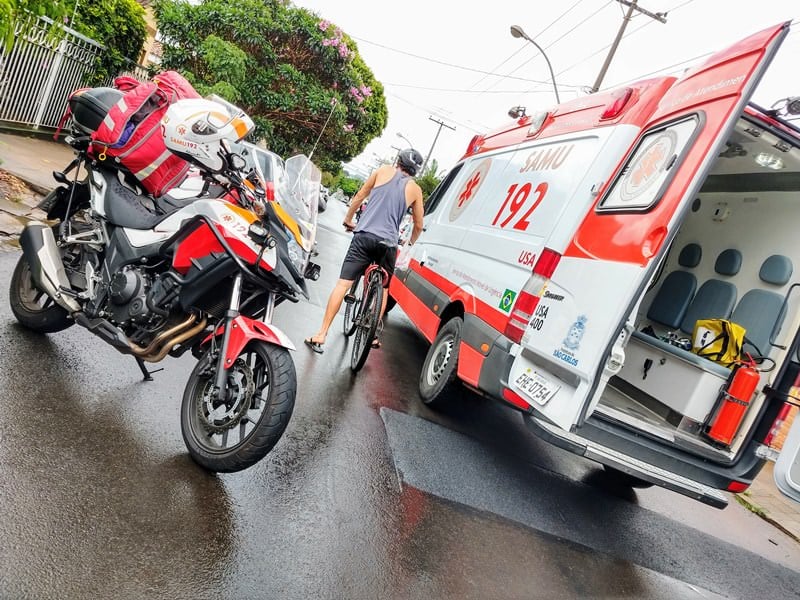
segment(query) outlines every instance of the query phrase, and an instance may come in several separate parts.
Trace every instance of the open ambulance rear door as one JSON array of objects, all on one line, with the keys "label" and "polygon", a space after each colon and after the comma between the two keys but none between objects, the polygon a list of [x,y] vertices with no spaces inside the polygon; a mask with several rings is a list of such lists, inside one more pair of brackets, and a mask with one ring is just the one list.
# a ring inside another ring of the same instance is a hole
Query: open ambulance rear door
[{"label": "open ambulance rear door", "polygon": [[795,501],[800,502],[800,417],[796,417],[787,437],[784,442],[783,447],[774,468],[774,478],[777,488],[787,496]]},{"label": "open ambulance rear door", "polygon": [[682,215],[700,188],[711,165],[722,150],[738,118],[789,29],[788,22],[757,33],[716,54],[675,81],[663,97],[622,162],[598,196],[596,204],[568,240],[551,240],[539,260],[548,264],[534,266],[532,277],[520,292],[510,320],[525,328],[520,350],[509,373],[507,392],[518,396],[530,404],[534,411],[568,432],[590,414],[611,375],[617,373],[624,363],[625,322],[641,297],[655,267],[676,234]]}]

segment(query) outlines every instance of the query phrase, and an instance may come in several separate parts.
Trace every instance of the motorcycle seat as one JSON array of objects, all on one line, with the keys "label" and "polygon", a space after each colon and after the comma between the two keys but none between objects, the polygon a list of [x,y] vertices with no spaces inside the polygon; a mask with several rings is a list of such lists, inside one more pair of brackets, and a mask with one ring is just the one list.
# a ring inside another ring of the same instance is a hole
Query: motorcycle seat
[{"label": "motorcycle seat", "polygon": [[116,172],[103,170],[101,173],[107,184],[107,192],[105,202],[105,215],[109,222],[120,227],[143,230],[147,230],[153,228],[178,208],[171,209],[165,214],[158,209],[154,200],[150,196],[136,192],[123,182]]}]

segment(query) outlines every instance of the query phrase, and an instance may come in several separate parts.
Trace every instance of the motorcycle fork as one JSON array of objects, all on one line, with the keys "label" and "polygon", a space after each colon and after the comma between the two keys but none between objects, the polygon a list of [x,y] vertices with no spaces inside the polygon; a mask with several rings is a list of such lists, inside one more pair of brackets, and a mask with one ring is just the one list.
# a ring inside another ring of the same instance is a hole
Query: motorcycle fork
[{"label": "motorcycle fork", "polygon": [[223,402],[227,400],[227,386],[228,368],[232,366],[226,358],[230,340],[233,321],[239,314],[239,310],[241,295],[242,276],[240,272],[234,278],[229,307],[225,314],[223,335],[219,353],[217,366],[215,376],[215,389],[218,399]]}]

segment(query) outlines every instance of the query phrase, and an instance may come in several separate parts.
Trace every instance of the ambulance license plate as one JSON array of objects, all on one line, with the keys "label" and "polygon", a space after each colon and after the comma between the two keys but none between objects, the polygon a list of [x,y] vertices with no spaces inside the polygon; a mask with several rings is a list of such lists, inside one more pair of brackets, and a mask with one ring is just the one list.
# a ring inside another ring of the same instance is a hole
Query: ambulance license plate
[{"label": "ambulance license plate", "polygon": [[514,382],[516,387],[521,390],[532,400],[538,405],[543,406],[559,391],[560,387],[534,371],[528,371],[520,374]]}]

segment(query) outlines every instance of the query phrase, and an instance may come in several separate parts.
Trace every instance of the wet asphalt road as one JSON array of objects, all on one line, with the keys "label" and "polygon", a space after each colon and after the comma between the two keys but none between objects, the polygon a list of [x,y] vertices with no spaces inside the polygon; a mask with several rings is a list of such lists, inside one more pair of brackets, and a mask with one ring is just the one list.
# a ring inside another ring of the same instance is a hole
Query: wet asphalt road
[{"label": "wet asphalt road", "polygon": [[419,404],[415,382],[427,347],[399,309],[389,314],[382,349],[372,353],[362,373],[351,378],[347,350],[336,320],[324,355],[313,355],[301,341],[315,330],[349,238],[335,230],[345,208],[333,202],[322,216],[319,238],[323,274],[308,303],[279,306],[275,321],[295,342],[299,392],[294,414],[285,435],[267,459],[245,472],[219,476],[202,472],[187,456],[180,433],[179,404],[193,359],[168,359],[153,383],[142,383],[136,364],[77,327],[48,337],[32,334],[16,325],[8,307],[6,290],[17,254],[0,252],[0,516],[0,598],[558,598],[581,597],[678,598],[787,598],[800,596],[800,545],[734,503],[722,512],[661,489],[629,491],[611,488],[596,464],[549,446],[528,434],[517,413],[466,393],[461,407],[437,415]]}]

